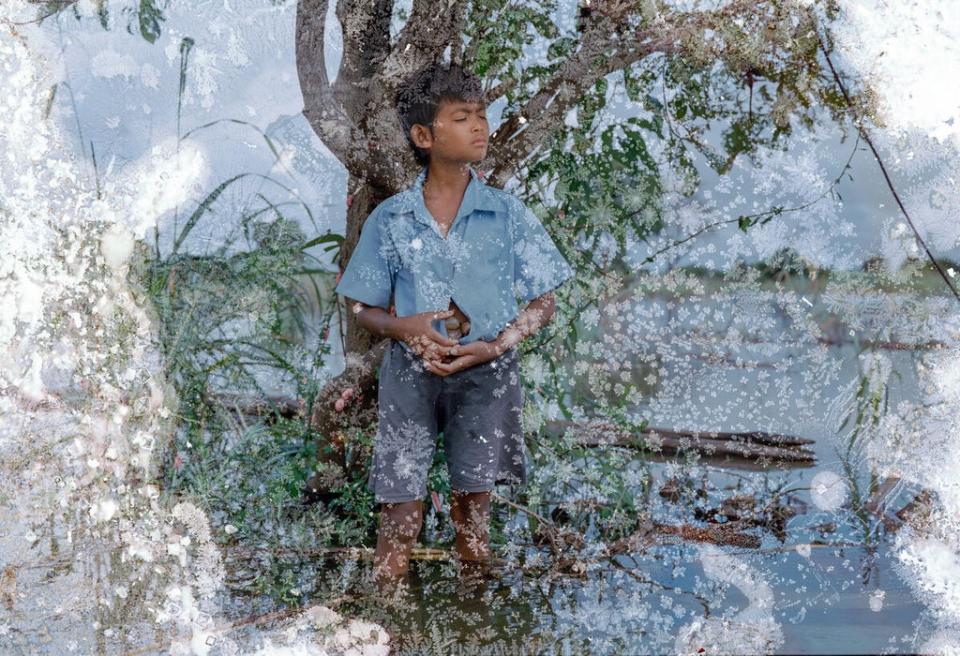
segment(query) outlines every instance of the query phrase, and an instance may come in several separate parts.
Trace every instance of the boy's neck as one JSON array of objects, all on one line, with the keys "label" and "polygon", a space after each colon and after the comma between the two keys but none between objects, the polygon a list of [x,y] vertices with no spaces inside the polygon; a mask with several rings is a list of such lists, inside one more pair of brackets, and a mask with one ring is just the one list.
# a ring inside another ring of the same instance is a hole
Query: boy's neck
[{"label": "boy's neck", "polygon": [[470,163],[451,163],[431,162],[428,167],[423,189],[425,197],[443,197],[447,196],[462,197],[470,181]]}]

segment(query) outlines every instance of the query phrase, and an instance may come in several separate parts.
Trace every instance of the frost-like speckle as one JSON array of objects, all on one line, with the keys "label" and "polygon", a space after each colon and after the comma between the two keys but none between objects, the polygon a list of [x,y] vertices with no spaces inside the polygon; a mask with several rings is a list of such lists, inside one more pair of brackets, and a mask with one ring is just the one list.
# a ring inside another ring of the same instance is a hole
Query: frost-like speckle
[{"label": "frost-like speckle", "polygon": [[774,594],[765,575],[741,560],[712,545],[704,545],[699,548],[700,561],[707,576],[729,586],[736,586],[747,598],[749,602],[745,608],[731,617],[713,617],[705,619],[696,619],[679,630],[675,647],[676,653],[698,653],[698,649],[705,649],[707,653],[775,653],[784,641],[781,625],[774,619]]},{"label": "frost-like speckle", "polygon": [[846,480],[831,470],[826,470],[816,474],[811,481],[811,488],[810,495],[813,502],[819,509],[826,511],[838,510],[847,498]]},{"label": "frost-like speckle", "polygon": [[[956,113],[960,103],[960,88],[943,82],[954,78],[960,64],[956,27],[960,24],[960,4],[939,2],[874,0],[840,3],[843,17],[835,32],[840,55],[878,94],[880,116],[887,129],[871,131],[920,233],[935,252],[956,246],[958,235],[955,214],[960,164],[960,122]],[[889,326],[890,334],[941,341],[947,348],[925,352],[915,366],[922,398],[917,401],[902,401],[878,422],[864,451],[874,466],[888,474],[919,485],[936,495],[929,513],[913,520],[913,525],[897,533],[896,548],[902,578],[929,607],[935,627],[917,648],[924,653],[954,653],[960,644],[960,599],[957,594],[958,566],[956,555],[960,550],[960,450],[957,406],[960,401],[960,355],[955,347],[960,336],[955,299],[944,300],[935,318],[916,305],[891,307],[874,315],[875,324]],[[882,250],[889,271],[895,271],[910,258],[923,257],[912,231],[892,202],[882,209]],[[875,360],[867,365],[872,387],[892,379],[890,362]],[[882,598],[870,597],[871,609],[882,603]],[[909,320],[920,329],[898,325]]]},{"label": "frost-like speckle", "polygon": [[[244,539],[249,528],[226,524],[216,531],[198,503],[166,499],[154,478],[179,412],[173,387],[163,376],[156,329],[145,302],[125,282],[145,238],[156,225],[169,238],[172,219],[226,177],[223,162],[278,176],[309,169],[315,173],[289,185],[301,192],[326,185],[330,170],[316,165],[320,148],[305,122],[291,59],[296,2],[169,3],[170,18],[155,45],[100,37],[98,2],[81,0],[74,7],[87,23],[64,21],[0,36],[0,112],[5,118],[0,135],[0,306],[0,365],[0,507],[3,511],[3,602],[11,598],[17,623],[0,616],[0,638],[46,632],[69,652],[88,653],[128,628],[173,641],[156,648],[171,653],[252,653],[254,648],[229,635],[216,605],[227,573],[217,539]],[[867,495],[852,495],[847,463],[931,492],[931,509],[906,520],[894,546],[898,571],[936,623],[913,648],[928,653],[956,650],[960,615],[958,560],[960,358],[956,349],[960,318],[948,294],[918,295],[904,289],[921,271],[924,253],[863,148],[826,120],[784,148],[737,159],[730,174],[697,189],[693,178],[663,171],[663,213],[645,206],[643,188],[626,189],[622,201],[651,225],[664,218],[666,230],[621,245],[607,229],[575,243],[593,264],[606,266],[622,255],[628,265],[582,287],[581,336],[556,374],[547,348],[527,356],[524,371],[535,390],[522,412],[530,433],[569,411],[577,418],[623,406],[625,419],[684,429],[780,429],[823,439],[864,408],[863,421],[840,432],[835,455],[797,488],[809,494],[813,512],[841,523]],[[957,68],[957,8],[946,2],[841,1],[837,62],[876,86],[884,125],[871,133],[921,233],[937,255],[958,245],[957,89],[945,83]],[[706,547],[666,568],[665,582],[702,569],[706,579],[643,597],[586,559],[570,569],[587,579],[562,593],[537,581],[557,620],[604,652],[622,648],[625,634],[686,651],[769,652],[783,647],[782,616],[774,615],[774,594],[795,581],[766,571],[760,560]],[[262,639],[255,654],[386,653],[388,638],[380,628],[319,606]],[[845,556],[829,561],[822,539],[804,536],[779,546],[797,568],[795,594],[804,601],[789,613],[793,623],[852,578],[870,578]],[[603,480],[580,480],[595,472],[589,458],[555,462],[552,495],[587,504],[612,500]],[[863,587],[850,607],[880,621],[903,604],[891,576],[880,589]],[[222,151],[230,138],[253,152],[261,128],[279,145],[279,157],[255,164]],[[747,231],[709,225],[778,205],[804,207]],[[835,200],[826,191],[848,150],[858,155],[854,193]],[[792,287],[792,276],[830,266],[818,295]],[[663,464],[666,477],[707,477],[707,466],[693,462]],[[228,132],[187,131],[227,115],[254,124]],[[121,21],[139,0],[109,2],[111,34],[125,35]],[[613,75],[607,99],[622,112],[644,111],[623,97],[622,76]],[[861,269],[866,241],[882,288],[842,269]],[[894,388],[916,368],[922,398],[902,400]],[[10,0],[0,11],[20,23],[31,17],[36,3]],[[636,467],[623,476],[637,496],[649,493],[646,471]],[[612,222],[615,208],[608,198],[591,201],[589,217]],[[772,262],[776,285],[741,265],[759,258]],[[751,471],[737,475],[753,493],[775,477]],[[704,235],[643,265],[644,258],[701,229]],[[568,2],[555,16],[561,29],[571,28],[576,7]],[[715,280],[676,269],[681,263],[721,272]],[[528,564],[541,562],[544,552],[508,544],[505,555],[528,550]],[[524,53],[545,64],[546,49],[539,39]],[[226,220],[246,197],[240,192],[218,217]],[[63,141],[77,126],[85,131],[75,148]],[[57,100],[47,118],[44,102],[57,81]],[[604,545],[592,541],[581,555],[599,558]],[[580,125],[587,113],[569,111],[565,125]],[[650,157],[663,161],[662,143],[651,139]],[[598,122],[618,122],[624,114],[601,112]],[[26,613],[55,599],[58,611]],[[858,235],[850,208],[867,219]],[[183,97],[177,99],[180,65],[185,71]],[[66,80],[61,59],[69,60],[75,78]],[[323,193],[317,205],[341,207]],[[726,611],[719,602],[728,590],[733,600]],[[708,494],[696,511],[710,513]],[[77,115],[65,113],[69,92]]]},{"label": "frost-like speckle", "polygon": [[140,72],[141,81],[145,88],[156,89],[158,88],[160,79],[159,77],[159,73],[155,67],[148,63],[142,65]]},{"label": "frost-like speckle", "polygon": [[[205,158],[197,148],[162,144],[120,175],[105,166],[96,181],[81,168],[58,125],[44,116],[48,93],[61,71],[45,31],[27,22],[16,33],[0,29],[0,84],[6,109],[0,144],[4,165],[0,174],[0,295],[0,386],[4,391],[0,413],[0,512],[2,516],[0,592],[7,609],[17,614],[15,634],[4,621],[0,634],[35,645],[52,642],[68,652],[93,653],[124,636],[123,650],[146,645],[165,653],[206,655],[223,638],[214,597],[223,587],[225,571],[205,513],[192,502],[165,499],[153,480],[158,470],[157,455],[173,436],[177,399],[164,375],[156,328],[143,299],[127,285],[126,272],[141,247],[137,242],[170,209],[185,202],[203,180]],[[387,641],[378,628],[344,624],[334,635],[345,636],[328,653],[360,645],[381,645]],[[129,57],[105,50],[94,64],[96,74],[108,77],[135,75],[138,70]],[[21,22],[35,7],[22,0],[12,0],[0,6],[0,19]],[[160,636],[170,643],[151,644]]]},{"label": "frost-like speckle", "polygon": [[960,88],[943,82],[954,78],[960,65],[960,48],[957,41],[956,26],[960,25],[960,4],[935,0],[849,0],[839,3],[844,14],[834,33],[843,57],[880,92],[882,104],[882,119],[895,129],[914,128],[936,139],[953,139],[956,145],[960,145],[960,121],[956,121],[960,98]]},{"label": "frost-like speckle", "polygon": [[107,78],[116,77],[131,77],[137,74],[138,68],[136,61],[129,55],[125,55],[109,49],[105,49],[96,54],[91,61],[91,65],[93,74],[99,77]]}]

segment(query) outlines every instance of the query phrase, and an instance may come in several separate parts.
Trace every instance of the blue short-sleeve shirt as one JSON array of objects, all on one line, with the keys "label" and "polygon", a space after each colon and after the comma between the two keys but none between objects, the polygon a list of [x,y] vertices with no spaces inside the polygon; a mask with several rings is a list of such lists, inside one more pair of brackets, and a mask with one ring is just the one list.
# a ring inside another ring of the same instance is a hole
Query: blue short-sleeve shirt
[{"label": "blue short-sleeve shirt", "polygon": [[[534,213],[522,201],[510,193],[486,185],[470,167],[470,179],[457,214],[445,238],[426,207],[422,192],[427,171],[425,167],[409,188],[383,201],[371,212],[363,226],[361,236],[335,291],[362,304],[389,309],[392,299],[399,317],[423,312],[447,310],[451,298],[470,321],[470,331],[458,341],[463,344],[482,339],[493,340],[527,303],[562,284],[574,273]],[[437,329],[446,336],[444,321],[437,321]]]}]

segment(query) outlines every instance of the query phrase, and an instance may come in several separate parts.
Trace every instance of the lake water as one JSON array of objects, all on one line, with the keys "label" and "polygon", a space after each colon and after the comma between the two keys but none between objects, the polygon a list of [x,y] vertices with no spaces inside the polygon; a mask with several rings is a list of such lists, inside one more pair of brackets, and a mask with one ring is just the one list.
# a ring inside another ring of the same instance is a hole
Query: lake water
[{"label": "lake water", "polygon": [[[584,580],[545,581],[507,568],[487,585],[483,598],[459,601],[455,573],[449,564],[416,563],[410,602],[415,609],[410,618],[359,602],[349,605],[352,611],[378,621],[410,639],[411,654],[424,641],[486,644],[485,649],[469,653],[514,653],[519,645],[538,653],[694,653],[699,645],[712,645],[708,653],[759,653],[893,653],[914,651],[923,632],[922,606],[898,573],[888,537],[875,530],[865,547],[864,527],[850,503],[839,455],[844,448],[838,433],[848,398],[861,373],[856,343],[822,347],[827,351],[816,358],[803,346],[781,344],[772,349],[775,357],[793,360],[787,371],[773,373],[761,366],[751,368],[682,364],[661,366],[661,380],[672,381],[676,397],[697,400],[686,403],[660,395],[653,402],[636,410],[655,426],[707,430],[755,429],[815,439],[815,466],[755,468],[745,463],[721,464],[703,460],[686,468],[694,480],[705,477],[712,498],[730,495],[722,488],[738,483],[756,490],[781,486],[793,490],[801,512],[787,520],[782,541],[766,531],[760,550],[691,545],[653,547],[589,570]],[[913,355],[902,351],[889,354],[902,379],[891,383],[889,406],[901,399],[917,399]],[[686,514],[654,494],[653,516],[668,522]],[[677,472],[676,458],[650,465],[657,486]],[[911,489],[898,490],[889,507],[892,513],[912,498]],[[815,479],[844,487],[840,492],[812,490]],[[766,329],[772,343],[786,330],[782,322],[774,322]],[[862,487],[866,481],[866,462],[858,456],[853,463]],[[762,391],[758,378],[795,394]],[[808,546],[816,540],[854,546]],[[811,361],[823,365],[810,383]],[[700,307],[697,318],[710,314],[710,308]],[[652,405],[667,412],[649,413]],[[478,619],[460,621],[461,614]]]},{"label": "lake water", "polygon": [[[379,624],[390,633],[395,653],[600,653],[604,654],[691,653],[706,645],[709,653],[892,653],[916,651],[934,622],[913,594],[895,560],[889,537],[851,503],[841,455],[845,438],[840,426],[851,405],[862,365],[856,342],[828,345],[803,337],[789,311],[796,297],[762,293],[741,297],[695,299],[696,308],[684,317],[684,300],[647,297],[626,309],[632,329],[646,331],[646,340],[620,335],[640,363],[644,353],[656,355],[658,377],[632,412],[659,427],[694,430],[764,430],[815,439],[815,465],[758,467],[751,463],[667,457],[629,463],[639,482],[645,467],[654,479],[648,509],[655,521],[695,523],[691,510],[715,507],[734,492],[766,499],[772,489],[793,490],[782,498],[797,513],[787,518],[780,536],[761,528],[759,550],[690,542],[658,545],[589,564],[582,577],[549,576],[542,548],[522,544],[496,554],[503,560],[479,587],[464,588],[451,561],[414,561],[409,590],[396,599],[384,599],[368,584],[369,563],[361,558],[290,557],[284,560],[285,572],[299,582],[297,599],[281,601],[258,592],[258,578],[278,574],[257,571],[257,560],[225,552],[225,582],[204,605],[208,625],[230,626],[229,640],[194,644],[195,653],[302,653],[278,646],[299,606],[325,604],[343,615]],[[76,512],[99,512],[97,508],[49,509],[6,526],[4,553],[9,562],[35,563],[17,572],[17,590],[0,623],[0,648],[8,653],[114,653],[169,653],[168,637],[151,622],[158,607],[184,613],[191,601],[179,599],[169,608],[170,579],[128,562],[123,544],[112,531],[85,533]],[[64,479],[38,466],[12,470],[26,461],[4,458],[5,506],[16,508],[14,490],[56,488]],[[896,375],[890,379],[888,406],[919,397],[911,351],[886,351]],[[24,431],[70,431],[71,413],[40,409],[20,428]],[[656,493],[671,476],[704,489],[701,497],[672,501]],[[867,482],[868,463],[860,452],[850,461],[861,487]],[[825,300],[811,292],[810,319],[824,322]],[[901,508],[917,490],[895,487],[890,510]],[[590,498],[590,486],[579,486],[555,499]],[[149,579],[136,596],[129,594],[126,581]],[[214,537],[223,531],[214,519],[209,530]],[[870,339],[861,326],[855,337]],[[595,337],[607,328],[599,321]],[[703,357],[721,350],[723,357]]]}]

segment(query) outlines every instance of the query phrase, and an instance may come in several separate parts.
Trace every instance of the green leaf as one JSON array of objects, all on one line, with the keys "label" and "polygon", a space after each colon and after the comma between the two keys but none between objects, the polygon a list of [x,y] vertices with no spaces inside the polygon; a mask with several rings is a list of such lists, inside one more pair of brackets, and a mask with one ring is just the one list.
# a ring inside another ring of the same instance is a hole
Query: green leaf
[{"label": "green leaf", "polygon": [[729,129],[725,131],[723,136],[724,146],[731,159],[740,153],[752,151],[754,147],[750,132],[751,122],[748,118],[741,121],[737,121],[732,124]]},{"label": "green leaf", "polygon": [[576,44],[576,40],[570,37],[562,37],[550,43],[547,52],[547,58],[551,61],[561,59],[566,59],[572,51]]},{"label": "green leaf", "polygon": [[104,0],[96,0],[96,12],[100,23],[103,29],[109,29],[109,14]]},{"label": "green leaf", "polygon": [[687,106],[683,101],[682,97],[677,99],[674,103],[674,115],[676,119],[681,120],[686,116],[687,112]]},{"label": "green leaf", "polygon": [[160,22],[165,20],[161,9],[155,5],[154,0],[141,0],[138,12],[139,26],[140,32],[143,38],[150,43],[154,43],[161,32]]},{"label": "green leaf", "polygon": [[[315,238],[305,243],[300,249],[303,250],[322,243],[330,243],[336,246],[341,246],[344,240],[344,236],[336,233],[326,233]],[[331,250],[330,248],[325,250]]]},{"label": "green leaf", "polygon": [[195,226],[204,213],[209,210],[210,206],[214,203],[221,193],[231,184],[241,178],[245,177],[250,174],[245,173],[229,178],[217,187],[203,200],[195,211],[190,216],[174,243],[172,253],[175,254],[178,250],[181,244]]}]

